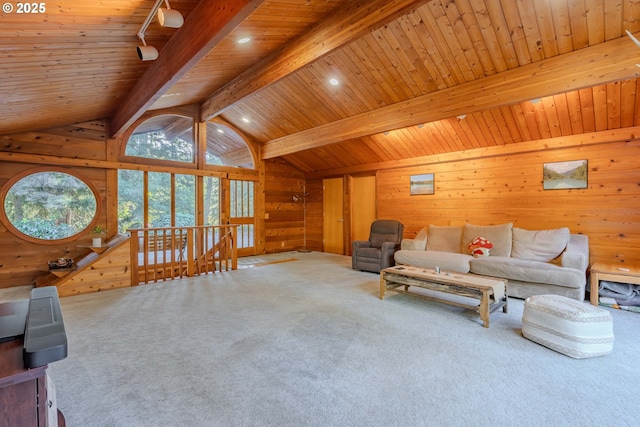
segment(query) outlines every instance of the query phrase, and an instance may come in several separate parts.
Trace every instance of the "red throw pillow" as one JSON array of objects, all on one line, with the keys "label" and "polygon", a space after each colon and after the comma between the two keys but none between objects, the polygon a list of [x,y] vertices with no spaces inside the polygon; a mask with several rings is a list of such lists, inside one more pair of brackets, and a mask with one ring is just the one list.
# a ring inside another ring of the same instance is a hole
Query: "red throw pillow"
[{"label": "red throw pillow", "polygon": [[468,246],[469,253],[475,257],[482,256],[489,256],[489,251],[494,245],[484,237],[479,236],[474,239]]}]

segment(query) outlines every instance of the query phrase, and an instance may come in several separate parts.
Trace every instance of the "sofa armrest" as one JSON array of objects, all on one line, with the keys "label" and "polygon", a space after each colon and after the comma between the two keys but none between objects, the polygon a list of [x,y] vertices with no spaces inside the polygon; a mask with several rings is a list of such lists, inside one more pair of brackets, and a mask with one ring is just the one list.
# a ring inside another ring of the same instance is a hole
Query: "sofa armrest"
[{"label": "sofa armrest", "polygon": [[402,239],[401,243],[400,248],[404,250],[417,250],[424,251],[426,247],[426,241],[422,241],[415,239]]},{"label": "sofa armrest", "polygon": [[586,272],[589,262],[589,251],[588,236],[580,234],[571,234],[566,248],[561,257],[561,263],[562,267],[573,268]]},{"label": "sofa armrest", "polygon": [[411,239],[403,239],[401,242],[401,249],[414,250],[422,251],[426,250],[427,241],[428,235],[427,227],[423,227],[417,234],[415,238]]}]

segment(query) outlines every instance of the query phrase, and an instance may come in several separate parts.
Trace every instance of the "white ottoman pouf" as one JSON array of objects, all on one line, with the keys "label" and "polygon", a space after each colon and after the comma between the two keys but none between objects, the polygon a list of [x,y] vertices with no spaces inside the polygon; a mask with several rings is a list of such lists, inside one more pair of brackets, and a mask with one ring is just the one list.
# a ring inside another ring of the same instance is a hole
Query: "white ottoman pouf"
[{"label": "white ottoman pouf", "polygon": [[574,358],[584,358],[600,356],[608,354],[612,351],[614,339],[612,318],[609,312],[601,308],[559,295],[539,295],[530,297],[525,300],[522,322],[522,334],[526,338],[561,353]]}]

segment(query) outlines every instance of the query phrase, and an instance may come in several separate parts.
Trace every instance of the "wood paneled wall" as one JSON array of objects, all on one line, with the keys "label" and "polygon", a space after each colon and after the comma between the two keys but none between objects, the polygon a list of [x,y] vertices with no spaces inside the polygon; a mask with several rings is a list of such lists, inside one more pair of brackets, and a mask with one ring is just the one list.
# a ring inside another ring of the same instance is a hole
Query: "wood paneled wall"
[{"label": "wood paneled wall", "polygon": [[[84,178],[96,188],[100,196],[101,211],[99,215],[99,222],[107,225],[111,236],[115,233],[117,226],[117,180],[115,172],[111,169],[97,167],[93,162],[89,168],[68,165],[84,163],[80,159],[103,161],[110,160],[109,151],[115,148],[107,146],[114,143],[107,140],[106,126],[103,121],[95,121],[34,132],[30,132],[0,137],[0,152],[30,155],[34,163],[10,161],[11,156],[3,156],[4,161],[0,160],[0,187],[17,174],[27,170],[45,165],[59,166]],[[256,204],[264,201],[264,206],[256,206],[255,212],[259,217],[256,226],[257,233],[256,242],[260,243],[257,251],[270,253],[300,249],[304,247],[304,229],[305,191],[303,174],[283,160],[275,159],[260,167],[264,170],[264,191],[260,185],[257,190],[264,193],[264,199],[260,194],[256,199]],[[33,285],[39,277],[47,275],[46,261],[62,257],[76,258],[86,250],[77,246],[90,243],[92,237],[88,234],[66,244],[52,245],[33,244],[13,235],[0,224],[0,288],[23,285]],[[321,188],[313,193],[322,200]],[[268,219],[259,221],[264,214],[270,215]],[[302,198],[294,202],[294,195]],[[59,160],[59,165],[55,165],[55,159]],[[41,160],[38,155],[44,155]]]},{"label": "wood paneled wall", "polygon": [[[104,160],[106,156],[106,124],[102,121],[92,121],[84,123],[54,128],[44,131],[22,133],[0,137],[0,151],[24,154],[36,154],[70,158],[84,158],[94,160]],[[91,235],[87,233],[70,242],[62,244],[37,244],[26,241],[12,234],[0,222],[0,288],[24,285],[33,285],[38,278],[47,274],[47,261],[61,257],[75,258],[87,250],[77,246],[91,243]],[[82,178],[94,186],[98,194],[101,210],[98,215],[98,223],[107,224],[112,236],[116,230],[110,228],[107,221],[107,169],[87,168],[72,166],[60,166],[65,170]],[[57,166],[46,161],[31,163],[0,161],[0,188],[13,177],[30,169],[39,168],[44,165]]]},{"label": "wood paneled wall", "polygon": [[[619,262],[640,263],[640,141],[635,140],[599,143],[586,135],[584,141],[568,145],[560,139],[506,145],[403,161],[400,167],[386,165],[377,171],[377,218],[395,218],[405,223],[405,237],[412,237],[420,228],[429,224],[496,224],[510,221],[521,228],[540,229],[567,226],[572,232],[586,234],[590,237],[591,260],[615,260]],[[323,249],[322,220],[322,177],[306,178],[303,173],[282,159],[275,159],[264,162],[264,199],[257,197],[258,202],[265,201],[255,209],[264,219],[263,233],[256,238],[265,242],[259,253],[281,252],[304,248],[319,251]],[[0,186],[17,174],[48,162],[53,158],[60,158],[60,165],[85,178],[98,190],[103,208],[98,220],[115,232],[116,210],[113,171],[96,167],[82,167],[82,158],[98,161],[106,159],[107,143],[104,123],[98,121],[35,132],[0,137],[2,152],[28,155],[50,153],[42,162],[15,162],[5,155],[0,162]],[[0,288],[34,283],[48,260],[60,257],[74,257],[84,251],[77,245],[89,243],[91,235],[80,236],[78,240],[63,245],[46,245],[29,243],[13,235],[0,225]],[[577,190],[542,190],[543,163],[581,159],[588,160],[588,188]],[[412,174],[435,173],[435,195],[409,196],[409,178]],[[73,157],[75,166],[64,165]]]},{"label": "wood paneled wall", "polygon": [[318,251],[323,251],[323,179],[306,179],[307,202],[306,205],[306,233],[307,249]]},{"label": "wood paneled wall", "polygon": [[[538,149],[507,153],[504,147],[496,147],[487,151],[480,157],[378,171],[378,218],[397,219],[405,224],[405,237],[413,237],[421,228],[430,224],[441,225],[457,225],[467,223],[487,225],[509,222],[520,228],[539,229],[569,227],[572,233],[582,233],[590,238],[590,260],[640,263],[640,141],[635,141],[560,147],[542,146]],[[588,159],[588,189],[543,190],[542,181],[543,163]],[[411,196],[409,190],[409,176],[423,173],[435,173],[435,195]]]},{"label": "wood paneled wall", "polygon": [[74,274],[58,287],[58,292],[60,297],[84,294],[114,289],[131,286],[131,257],[129,241],[123,241],[116,237],[115,240],[119,240],[113,250],[110,250],[109,255],[96,261],[93,265]]},{"label": "wood paneled wall", "polygon": [[265,162],[265,252],[270,253],[302,249],[304,245],[304,229],[305,189],[304,174],[281,159],[274,159]]}]

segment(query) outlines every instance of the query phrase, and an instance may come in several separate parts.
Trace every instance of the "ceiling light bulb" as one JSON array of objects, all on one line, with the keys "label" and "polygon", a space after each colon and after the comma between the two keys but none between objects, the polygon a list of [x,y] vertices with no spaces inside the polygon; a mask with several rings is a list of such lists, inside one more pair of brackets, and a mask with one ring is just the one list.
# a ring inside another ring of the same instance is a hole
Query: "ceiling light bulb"
[{"label": "ceiling light bulb", "polygon": [[221,133],[225,133],[224,132],[222,129],[218,128],[217,127],[217,132],[223,134]]},{"label": "ceiling light bulb", "polygon": [[329,82],[331,85],[335,86],[339,85],[339,81],[335,78],[331,78],[329,81]]},{"label": "ceiling light bulb", "polygon": [[239,45],[240,44],[245,44],[249,42],[251,40],[250,37],[243,37],[238,40]]},{"label": "ceiling light bulb", "polygon": [[176,10],[172,9],[164,8],[159,8],[157,14],[158,21],[162,27],[176,28],[180,28],[184,23],[184,19],[180,12]]}]

